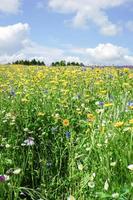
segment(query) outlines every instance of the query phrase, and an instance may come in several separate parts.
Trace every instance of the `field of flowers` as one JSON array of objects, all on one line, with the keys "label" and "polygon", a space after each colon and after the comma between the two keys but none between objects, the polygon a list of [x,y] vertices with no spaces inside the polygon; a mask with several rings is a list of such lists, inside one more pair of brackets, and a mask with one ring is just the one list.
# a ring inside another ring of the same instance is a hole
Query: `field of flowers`
[{"label": "field of flowers", "polygon": [[133,200],[133,70],[128,68],[120,69],[112,67],[100,68],[60,67],[53,67],[17,66],[0,66],[0,200],[87,200],[110,200],[114,199],[125,200]]}]

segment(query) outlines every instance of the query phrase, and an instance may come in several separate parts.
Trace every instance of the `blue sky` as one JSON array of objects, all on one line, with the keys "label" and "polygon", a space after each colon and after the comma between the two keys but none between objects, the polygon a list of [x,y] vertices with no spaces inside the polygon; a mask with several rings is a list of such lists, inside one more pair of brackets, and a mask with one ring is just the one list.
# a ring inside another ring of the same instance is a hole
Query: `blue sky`
[{"label": "blue sky", "polygon": [[124,64],[133,64],[133,48],[132,44],[133,36],[133,0],[72,0],[21,0],[0,0],[0,62],[2,63],[11,62],[17,59],[30,59],[34,58],[43,60],[49,65],[52,61],[64,59],[67,61],[76,61],[83,62],[87,64],[115,64],[119,65]]}]

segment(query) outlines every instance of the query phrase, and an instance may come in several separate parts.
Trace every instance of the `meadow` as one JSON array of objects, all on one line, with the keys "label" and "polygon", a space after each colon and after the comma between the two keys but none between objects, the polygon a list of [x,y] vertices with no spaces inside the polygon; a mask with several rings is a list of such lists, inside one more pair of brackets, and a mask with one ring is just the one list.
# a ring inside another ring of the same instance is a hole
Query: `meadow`
[{"label": "meadow", "polygon": [[111,200],[115,199],[122,200],[133,200],[133,70],[127,68],[121,69],[113,67],[100,68],[71,67],[54,67],[10,65],[8,66],[0,66],[0,200],[87,200]]}]

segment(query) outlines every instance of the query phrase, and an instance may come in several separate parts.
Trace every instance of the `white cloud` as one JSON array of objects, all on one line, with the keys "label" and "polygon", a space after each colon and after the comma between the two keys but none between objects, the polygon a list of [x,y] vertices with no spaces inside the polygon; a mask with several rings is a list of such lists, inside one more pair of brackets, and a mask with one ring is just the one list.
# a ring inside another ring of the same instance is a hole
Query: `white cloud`
[{"label": "white cloud", "polygon": [[[113,45],[113,44],[108,43],[106,44],[99,44],[97,47],[93,48],[87,48],[86,50],[86,54],[87,54],[90,61],[90,63],[94,62],[96,63],[109,65],[107,64],[115,64],[119,65],[122,64],[126,64],[130,61],[131,64],[131,60],[127,59],[125,59],[128,54],[129,54],[129,50],[120,46]],[[133,65],[133,62],[132,63]]]},{"label": "white cloud", "polygon": [[5,13],[13,14],[18,12],[21,4],[21,0],[0,0],[0,12]]},{"label": "white cloud", "polygon": [[62,56],[63,58],[63,51],[62,49],[54,48],[50,48],[39,45],[29,39],[29,30],[30,28],[28,24],[27,23],[23,24],[21,23],[16,24],[7,26],[0,26],[0,63],[6,63],[11,62],[18,59],[28,59],[37,58],[41,60],[45,60],[48,63],[53,60],[60,59]]},{"label": "white cloud", "polygon": [[25,23],[26,24],[19,23],[18,24],[6,26],[4,27],[5,26],[0,26],[0,54],[5,53],[11,54],[14,53],[19,50],[24,46],[26,41],[28,38],[29,25]]},{"label": "white cloud", "polygon": [[56,11],[56,12],[70,14],[68,13],[72,13],[74,14],[74,18],[72,20],[73,25],[77,27],[86,26],[88,26],[89,22],[90,21],[91,21],[97,25],[100,29],[100,32],[105,35],[112,36],[116,35],[117,34],[121,31],[122,28],[118,25],[111,22],[108,17],[106,11],[107,10],[110,8],[116,7],[127,3],[128,2],[133,1],[131,0],[113,0],[109,1],[105,0],[65,0],[67,1],[59,0],[49,0],[49,7]]},{"label": "white cloud", "polygon": [[133,55],[131,55],[130,51],[127,49],[123,47],[112,44],[111,43],[99,44],[95,47],[91,48],[87,48],[73,47],[72,45],[68,45],[64,46],[65,47],[61,49],[55,47],[51,48],[46,46],[40,45],[35,42],[30,40],[29,35],[29,30],[30,28],[28,24],[26,24],[18,23],[18,24],[2,27],[0,27],[0,63],[5,63],[12,62],[18,59],[32,59],[34,58],[42,60],[47,64],[50,64],[52,61],[61,60],[80,62],[84,62],[86,64],[99,64],[104,65],[102,64],[108,65],[113,64],[117,65],[132,64],[133,66]]},{"label": "white cloud", "polygon": [[85,64],[91,64],[108,65],[133,65],[133,56],[130,52],[129,49],[119,46],[110,43],[107,43],[103,44],[99,44],[95,47],[91,48],[80,48],[80,47],[75,48],[71,47],[69,51],[72,54],[79,57]]}]

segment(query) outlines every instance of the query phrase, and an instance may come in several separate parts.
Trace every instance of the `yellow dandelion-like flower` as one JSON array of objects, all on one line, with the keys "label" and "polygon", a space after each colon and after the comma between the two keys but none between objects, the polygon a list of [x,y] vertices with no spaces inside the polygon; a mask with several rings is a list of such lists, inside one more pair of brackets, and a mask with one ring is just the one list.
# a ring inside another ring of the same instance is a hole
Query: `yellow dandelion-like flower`
[{"label": "yellow dandelion-like flower", "polygon": [[101,126],[100,128],[100,132],[103,133],[104,133],[105,129],[105,126]]},{"label": "yellow dandelion-like flower", "polygon": [[103,95],[107,93],[107,91],[105,90],[103,90],[98,93],[102,95]]},{"label": "yellow dandelion-like flower", "polygon": [[132,73],[128,75],[128,78],[131,79],[133,78],[133,73]]},{"label": "yellow dandelion-like flower", "polygon": [[118,128],[123,126],[124,122],[119,121],[120,122],[117,122],[113,125]]},{"label": "yellow dandelion-like flower", "polygon": [[28,99],[24,98],[22,98],[21,101],[23,103],[25,103],[29,101]]},{"label": "yellow dandelion-like flower", "polygon": [[69,126],[69,120],[68,119],[64,119],[63,122],[64,127],[65,126]]},{"label": "yellow dandelion-like flower", "polygon": [[133,124],[133,119],[131,119],[130,121],[129,119],[129,124]]},{"label": "yellow dandelion-like flower", "polygon": [[89,122],[93,122],[95,120],[95,116],[92,114],[87,114],[87,119],[88,117]]},{"label": "yellow dandelion-like flower", "polygon": [[105,102],[104,107],[109,107],[113,106],[113,103],[106,103]]},{"label": "yellow dandelion-like flower", "polygon": [[129,106],[127,107],[131,110],[133,110],[133,106]]},{"label": "yellow dandelion-like flower", "polygon": [[122,70],[126,73],[129,72],[129,68],[125,68]]},{"label": "yellow dandelion-like flower", "polygon": [[46,114],[42,112],[38,112],[37,115],[38,116],[44,116]]}]

